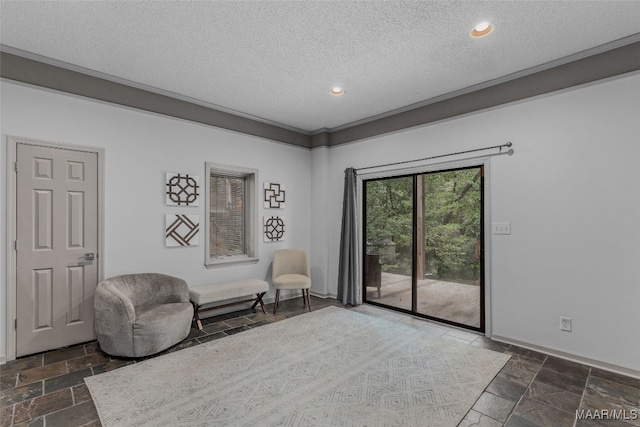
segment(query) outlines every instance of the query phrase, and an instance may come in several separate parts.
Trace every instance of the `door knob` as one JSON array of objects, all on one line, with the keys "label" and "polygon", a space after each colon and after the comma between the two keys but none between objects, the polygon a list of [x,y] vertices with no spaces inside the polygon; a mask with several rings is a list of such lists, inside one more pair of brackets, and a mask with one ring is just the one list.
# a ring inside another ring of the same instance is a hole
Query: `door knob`
[{"label": "door knob", "polygon": [[95,260],[95,254],[93,253],[87,253],[83,256],[79,257],[80,259],[79,261],[73,264],[66,265],[69,267],[80,267],[90,265],[92,265],[94,260]]}]

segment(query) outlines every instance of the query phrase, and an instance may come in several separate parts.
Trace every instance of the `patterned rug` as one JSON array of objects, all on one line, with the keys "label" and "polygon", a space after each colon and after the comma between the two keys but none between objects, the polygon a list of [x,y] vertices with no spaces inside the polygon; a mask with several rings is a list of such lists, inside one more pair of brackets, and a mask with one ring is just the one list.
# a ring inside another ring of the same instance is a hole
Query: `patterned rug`
[{"label": "patterned rug", "polygon": [[509,358],[503,354],[453,342],[427,335],[418,328],[336,307],[330,307],[267,325],[85,379],[97,408],[103,426],[361,426],[456,426]]}]

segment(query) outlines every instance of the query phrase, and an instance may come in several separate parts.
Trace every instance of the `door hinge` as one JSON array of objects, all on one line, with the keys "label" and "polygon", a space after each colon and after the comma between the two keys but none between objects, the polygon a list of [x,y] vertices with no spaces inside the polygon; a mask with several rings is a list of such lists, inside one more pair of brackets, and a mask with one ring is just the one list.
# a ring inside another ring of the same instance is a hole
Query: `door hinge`
[{"label": "door hinge", "polygon": [[14,162],[14,167],[16,174],[18,171],[18,166],[17,162],[18,161]]},{"label": "door hinge", "polygon": [[16,240],[15,239],[14,244],[15,251],[18,251],[18,240]]},{"label": "door hinge", "polygon": [[14,327],[17,331],[17,317],[14,322]]}]

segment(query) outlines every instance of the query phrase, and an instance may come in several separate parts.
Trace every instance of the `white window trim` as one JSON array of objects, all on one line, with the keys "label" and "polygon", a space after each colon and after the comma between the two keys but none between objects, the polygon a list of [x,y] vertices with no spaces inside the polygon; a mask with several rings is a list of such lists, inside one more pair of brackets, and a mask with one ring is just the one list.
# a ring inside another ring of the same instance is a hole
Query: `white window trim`
[{"label": "white window trim", "polygon": [[[259,180],[258,175],[258,170],[256,169],[220,164],[212,162],[205,162],[205,266],[208,268],[213,268],[246,264],[253,264],[259,262],[258,249],[258,236],[259,232],[258,223],[258,184]],[[217,174],[247,178],[246,199],[246,231],[245,240],[246,238],[247,255],[238,255],[219,257],[212,257],[210,253],[210,176],[212,172]]]}]

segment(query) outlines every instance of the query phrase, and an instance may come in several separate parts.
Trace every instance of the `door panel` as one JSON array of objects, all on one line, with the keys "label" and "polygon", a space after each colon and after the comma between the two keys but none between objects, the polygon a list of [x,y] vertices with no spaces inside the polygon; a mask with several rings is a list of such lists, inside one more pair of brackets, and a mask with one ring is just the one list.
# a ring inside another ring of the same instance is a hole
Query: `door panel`
[{"label": "door panel", "polygon": [[364,267],[364,301],[480,331],[484,331],[484,317],[483,200],[483,166],[364,181],[365,248]]},{"label": "door panel", "polygon": [[46,269],[34,270],[33,275],[34,312],[34,329],[37,330],[50,329],[53,324],[53,313],[52,309],[53,301],[53,272],[51,268]]},{"label": "door panel", "polygon": [[82,322],[84,313],[83,307],[84,297],[84,286],[85,282],[84,275],[85,267],[83,266],[67,267],[67,288],[68,296],[67,319],[67,324]]},{"label": "door panel", "polygon": [[67,245],[67,249],[78,248],[84,248],[84,242],[85,217],[84,210],[84,193],[82,192],[71,191],[67,193],[68,201],[68,205],[67,228],[68,232]]},{"label": "door panel", "polygon": [[366,300],[383,302],[386,306],[407,310],[412,310],[413,254],[413,211],[414,207],[413,190],[413,176],[367,181],[365,188],[366,206],[366,233],[365,278]]},{"label": "door panel", "polygon": [[423,212],[421,225],[424,229],[421,250],[424,261],[424,271],[418,276],[417,305],[418,313],[474,328],[481,328],[482,286],[481,280],[482,268],[482,259],[480,251],[482,236],[482,168],[478,167],[423,174],[417,178],[423,183],[421,193]]},{"label": "door panel", "polygon": [[34,209],[35,213],[34,228],[35,226],[34,235],[34,250],[52,250],[53,230],[52,226],[53,210],[53,192],[50,190],[34,190]]},{"label": "door panel", "polygon": [[95,339],[93,307],[93,298],[98,279],[98,265],[88,260],[87,254],[96,254],[98,246],[98,170],[96,153],[17,143],[17,273],[17,308],[16,356],[21,356]]}]

